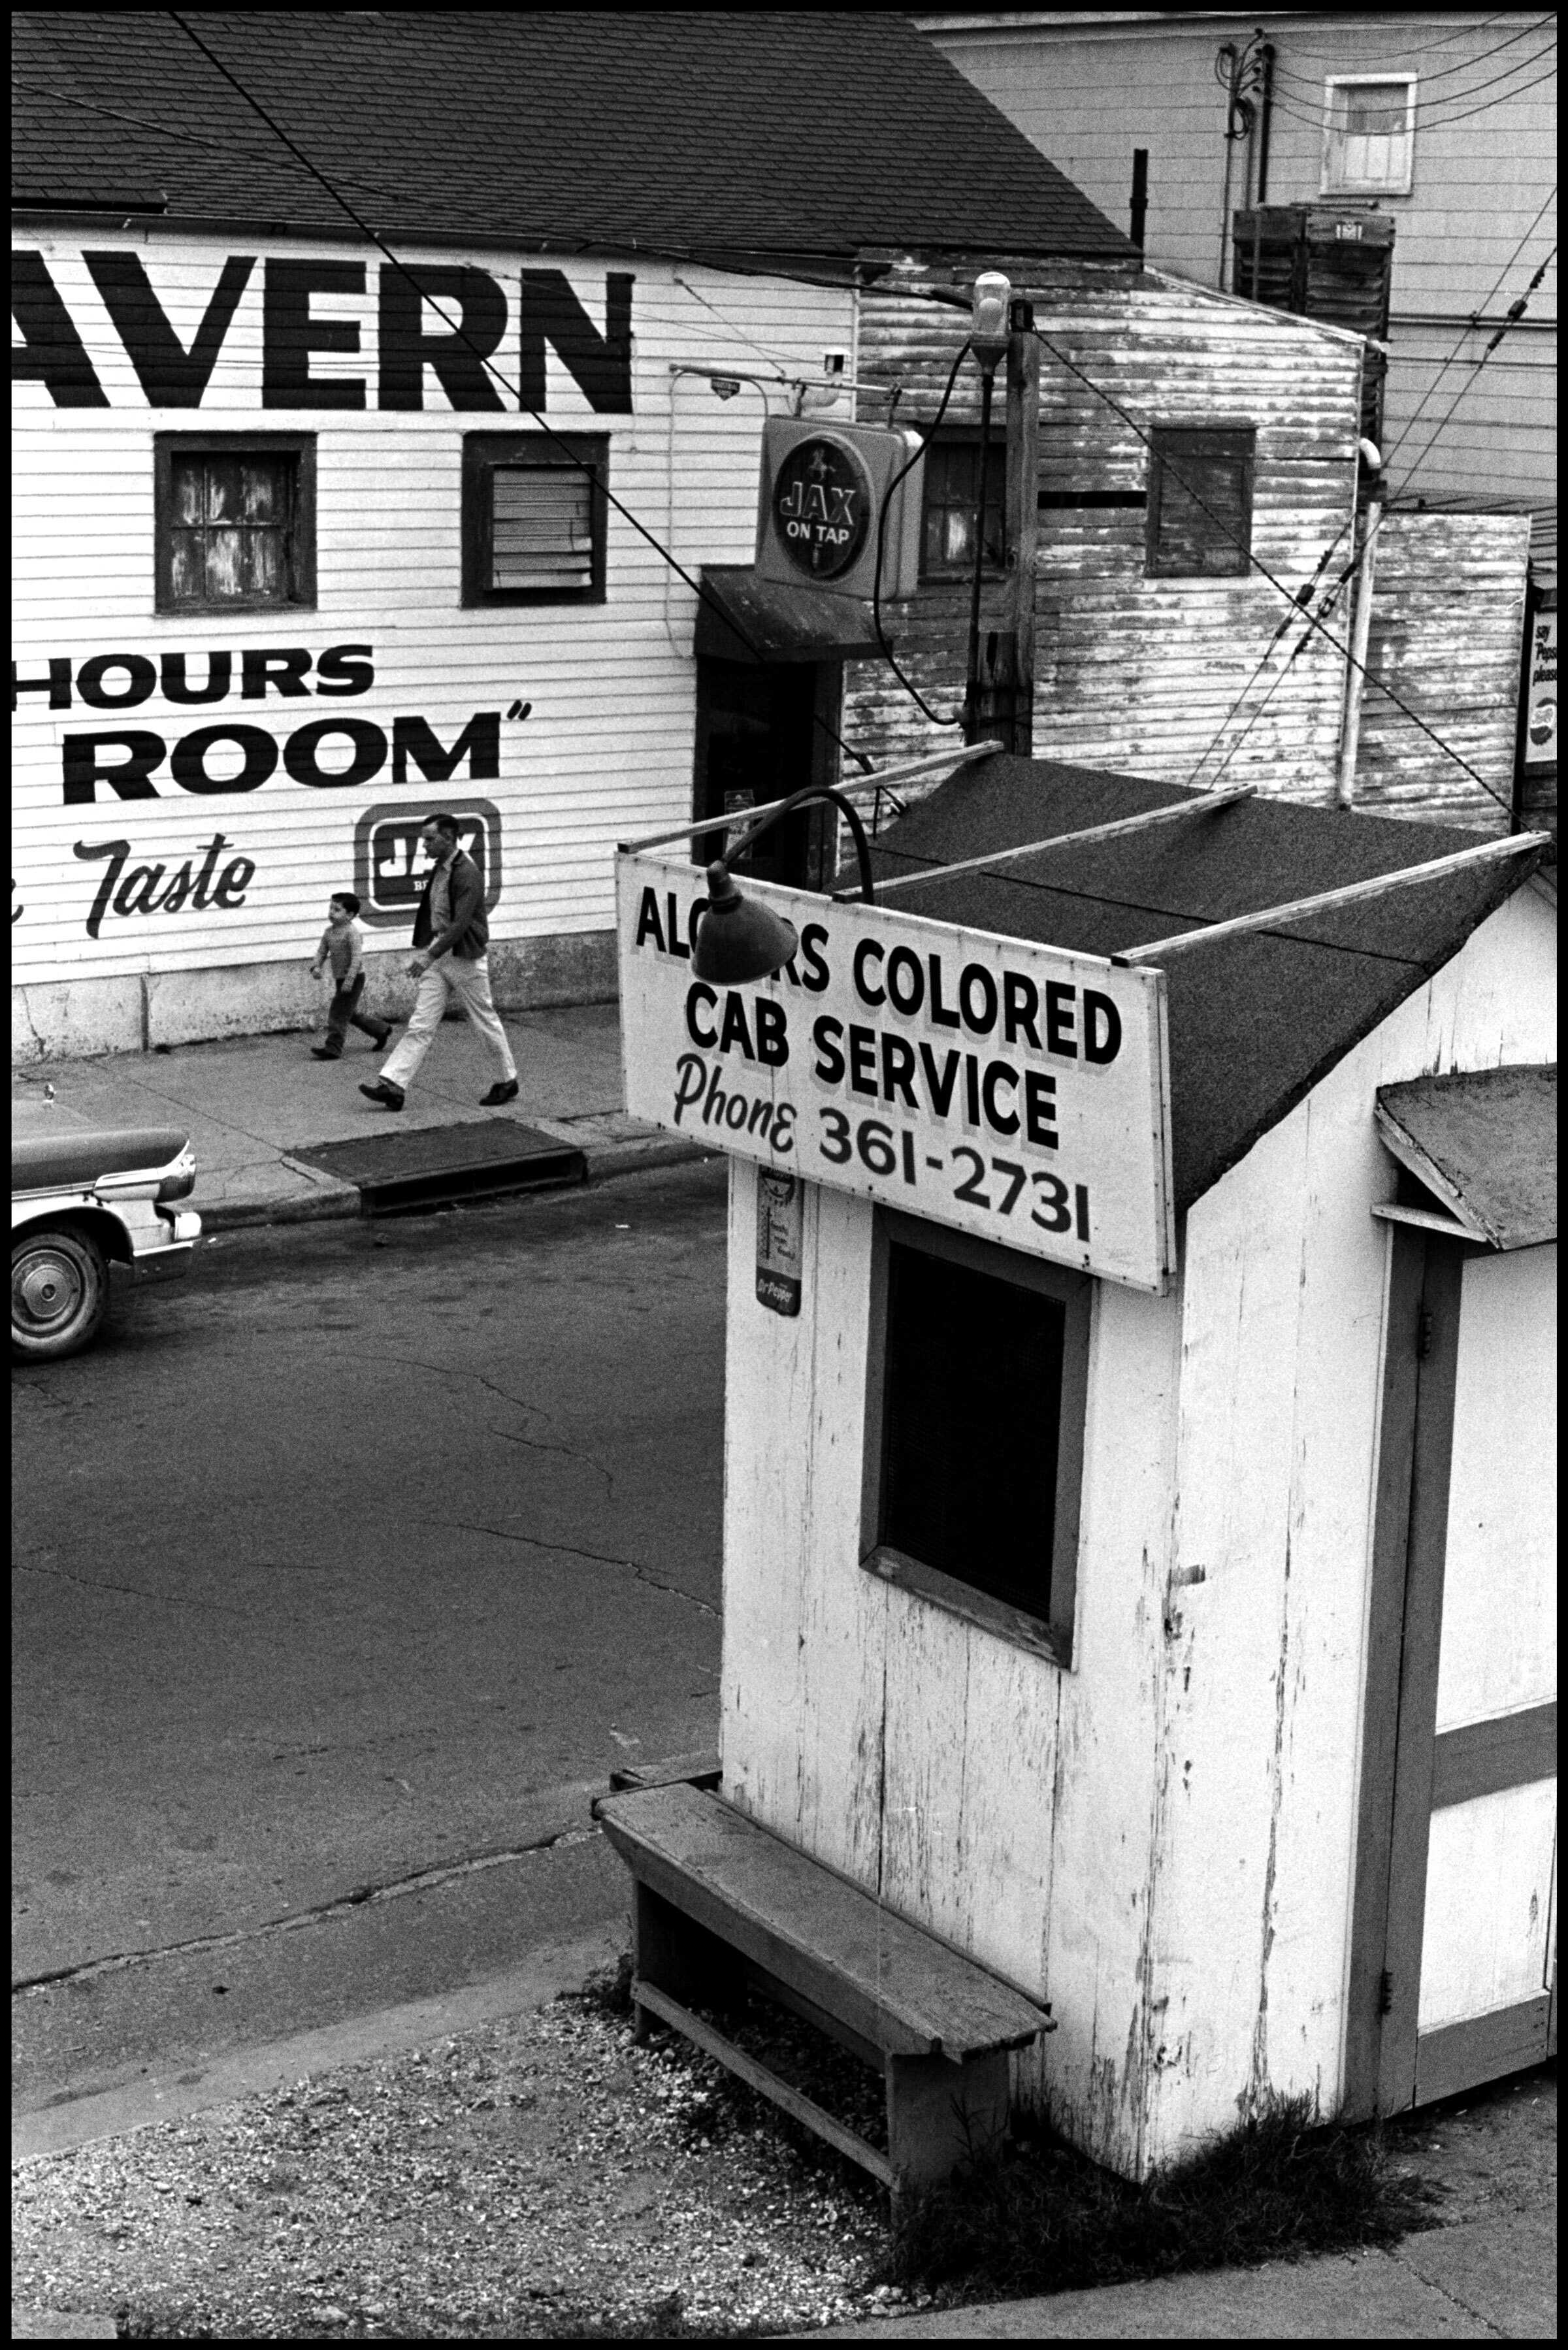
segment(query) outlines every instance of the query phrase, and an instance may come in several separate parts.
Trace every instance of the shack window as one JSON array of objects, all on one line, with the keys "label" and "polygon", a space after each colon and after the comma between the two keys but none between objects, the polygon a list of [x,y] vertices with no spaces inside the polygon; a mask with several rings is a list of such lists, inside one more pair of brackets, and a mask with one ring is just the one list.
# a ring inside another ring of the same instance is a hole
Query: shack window
[{"label": "shack window", "polygon": [[154,444],[155,506],[155,606],[161,611],[199,612],[312,606],[315,602],[315,444],[313,436],[157,434]]},{"label": "shack window", "polygon": [[507,604],[604,600],[606,519],[608,442],[603,435],[519,435],[468,434],[463,444],[463,599],[466,604]]},{"label": "shack window", "polygon": [[1071,1643],[1087,1354],[1088,1278],[898,1217],[889,1217],[882,1262],[880,1453],[867,1566],[958,1612],[1068,1661]]},{"label": "shack window", "polygon": [[1411,191],[1417,79],[1416,76],[1386,76],[1374,80],[1329,77],[1326,83],[1321,192],[1324,193],[1376,192],[1405,194]]},{"label": "shack window", "polygon": [[1146,568],[1149,576],[1244,576],[1250,569],[1255,431],[1251,425],[1199,428],[1155,428],[1151,435]]},{"label": "shack window", "polygon": [[[981,449],[979,431],[940,431],[927,445],[924,464],[921,577],[932,579],[973,577]],[[1000,571],[1004,564],[1003,516],[1006,460],[1004,437],[992,433],[987,473],[984,558],[985,569]]]}]

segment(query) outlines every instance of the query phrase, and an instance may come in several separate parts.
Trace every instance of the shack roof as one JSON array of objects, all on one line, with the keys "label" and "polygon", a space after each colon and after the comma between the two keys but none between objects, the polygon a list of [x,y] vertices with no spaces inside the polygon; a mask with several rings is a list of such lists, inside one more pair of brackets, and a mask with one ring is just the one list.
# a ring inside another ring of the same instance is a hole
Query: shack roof
[{"label": "shack roof", "polygon": [[[1073,255],[1137,266],[1132,244],[899,13],[872,11],[202,11],[192,21],[202,40],[380,234],[514,244],[535,252],[732,255],[846,267],[865,248]],[[347,215],[165,12],[84,10],[13,16],[13,201],[36,207],[140,207],[176,220],[345,233]]]},{"label": "shack roof", "polygon": [[[1449,960],[1479,924],[1524,882],[1548,850],[1469,868],[1308,919],[1183,950],[1168,965],[1175,1198],[1180,1209],[1198,1199],[1364,1037]],[[902,889],[888,903],[909,913],[1102,956],[1476,847],[1476,833],[1254,796],[1149,832],[1051,850],[995,868]],[[958,773],[874,842],[873,873],[890,878],[1208,796],[1180,787],[1081,767],[999,754]]]}]

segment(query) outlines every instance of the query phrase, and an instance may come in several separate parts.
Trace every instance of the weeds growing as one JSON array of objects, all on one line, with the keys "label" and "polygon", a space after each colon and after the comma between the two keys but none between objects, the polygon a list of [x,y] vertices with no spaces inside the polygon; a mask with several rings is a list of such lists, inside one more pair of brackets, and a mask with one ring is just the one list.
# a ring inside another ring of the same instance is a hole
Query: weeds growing
[{"label": "weeds growing", "polygon": [[1027,2139],[993,2158],[978,2159],[947,2184],[909,2202],[899,2214],[888,2266],[893,2282],[929,2288],[962,2280],[965,2291],[1004,2297],[1104,2285],[1137,2278],[1391,2242],[1433,2222],[1433,2190],[1395,2173],[1376,2126],[1314,2127],[1309,2098],[1284,2100],[1199,2156],[1135,2187],[1046,2136]]}]

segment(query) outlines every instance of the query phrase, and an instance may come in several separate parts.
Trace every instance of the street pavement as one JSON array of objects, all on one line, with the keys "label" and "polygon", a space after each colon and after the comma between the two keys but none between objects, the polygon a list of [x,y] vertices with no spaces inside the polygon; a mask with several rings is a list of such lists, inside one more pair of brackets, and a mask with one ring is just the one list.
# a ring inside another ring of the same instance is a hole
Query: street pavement
[{"label": "street pavement", "polygon": [[725,1167],[716,1160],[440,1214],[219,1234],[180,1282],[122,1291],[97,1346],[69,1361],[14,1371],[14,1960],[16,2092],[25,2109],[125,2085],[161,2065],[185,2071],[242,2046],[503,1973],[531,1948],[624,1915],[625,1883],[587,1814],[614,1765],[717,1742]]},{"label": "street pavement", "polygon": [[443,1024],[400,1113],[380,1111],[360,1096],[358,1084],[374,1078],[383,1057],[353,1032],[343,1058],[328,1065],[311,1059],[307,1035],[265,1035],[82,1060],[30,1062],[12,1071],[13,1121],[19,1131],[37,1132],[52,1125],[133,1126],[184,1124],[192,1138],[200,1172],[194,1203],[210,1232],[253,1224],[358,1215],[360,1202],[355,1188],[292,1155],[313,1146],[387,1133],[447,1127],[498,1116],[520,1120],[585,1150],[590,1178],[701,1157],[701,1147],[625,1115],[618,1005],[610,1003],[506,1015],[505,1022],[519,1075],[519,1097],[499,1112],[480,1106],[495,1073],[465,1019]]}]

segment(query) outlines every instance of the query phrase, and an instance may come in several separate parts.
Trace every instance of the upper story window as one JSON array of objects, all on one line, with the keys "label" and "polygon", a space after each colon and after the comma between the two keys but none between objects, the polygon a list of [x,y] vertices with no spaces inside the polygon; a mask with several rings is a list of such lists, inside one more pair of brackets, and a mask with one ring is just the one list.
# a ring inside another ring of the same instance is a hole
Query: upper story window
[{"label": "upper story window", "polygon": [[1194,428],[1155,427],[1152,432],[1147,507],[1147,572],[1150,577],[1242,577],[1250,570],[1255,427],[1237,424]]},{"label": "upper story window", "polygon": [[463,600],[466,605],[604,601],[608,436],[469,433],[463,441]]},{"label": "upper story window", "polygon": [[1325,112],[1321,192],[1324,193],[1407,193],[1411,189],[1417,77],[1400,75],[1370,79],[1329,77],[1325,85]]},{"label": "upper story window", "polygon": [[[980,432],[958,428],[940,431],[928,444],[925,454],[920,574],[925,579],[973,577],[981,449]],[[1006,460],[1004,437],[992,433],[987,471],[984,536],[984,569],[1001,571],[1005,562],[1003,520]]]},{"label": "upper story window", "polygon": [[315,605],[315,439],[310,434],[159,434],[155,436],[155,605],[159,611],[202,612],[308,607]]}]

